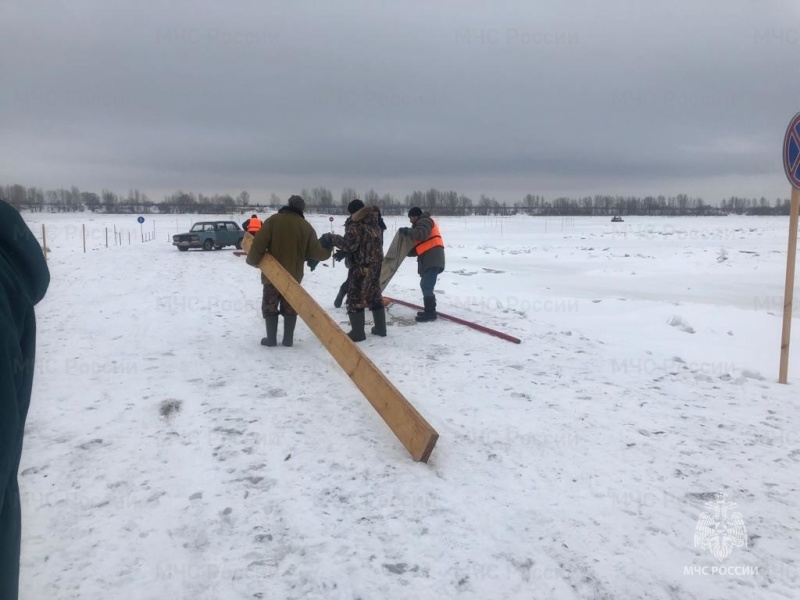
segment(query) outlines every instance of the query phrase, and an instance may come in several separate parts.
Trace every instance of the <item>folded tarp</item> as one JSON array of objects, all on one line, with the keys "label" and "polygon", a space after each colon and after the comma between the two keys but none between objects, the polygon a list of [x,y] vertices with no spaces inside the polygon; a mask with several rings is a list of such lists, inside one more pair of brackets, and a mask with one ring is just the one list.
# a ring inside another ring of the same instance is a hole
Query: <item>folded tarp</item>
[{"label": "folded tarp", "polygon": [[402,234],[398,231],[395,235],[387,251],[385,252],[380,275],[380,285],[381,293],[385,289],[389,282],[397,271],[405,258],[415,246],[415,242],[409,236]]}]

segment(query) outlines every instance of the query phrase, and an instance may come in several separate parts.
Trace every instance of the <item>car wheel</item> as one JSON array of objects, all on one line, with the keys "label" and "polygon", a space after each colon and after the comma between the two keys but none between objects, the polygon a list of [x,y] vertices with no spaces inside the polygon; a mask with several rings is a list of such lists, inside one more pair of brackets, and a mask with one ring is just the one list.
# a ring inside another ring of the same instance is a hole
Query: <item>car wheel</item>
[{"label": "car wheel", "polygon": [[242,249],[242,245],[241,244],[242,240],[240,239],[236,242],[235,247],[236,249],[240,250]]},{"label": "car wheel", "polygon": [[178,247],[178,250],[182,252],[188,251],[188,247]]},{"label": "car wheel", "polygon": [[209,238],[204,241],[202,248],[206,251],[210,251],[214,247],[214,243],[212,239]]}]

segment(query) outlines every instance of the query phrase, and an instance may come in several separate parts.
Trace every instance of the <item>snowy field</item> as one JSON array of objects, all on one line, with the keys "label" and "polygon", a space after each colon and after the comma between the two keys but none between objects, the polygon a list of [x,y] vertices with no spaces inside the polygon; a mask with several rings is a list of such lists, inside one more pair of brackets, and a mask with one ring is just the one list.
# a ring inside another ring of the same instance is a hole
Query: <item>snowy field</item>
[{"label": "snowy field", "polygon": [[[448,265],[436,288],[440,310],[520,337],[520,346],[446,321],[416,324],[413,310],[396,305],[388,310],[388,338],[370,337],[360,346],[441,435],[428,465],[415,462],[305,325],[299,322],[294,347],[261,348],[260,276],[230,250],[177,252],[166,240],[204,216],[148,217],[142,230],[155,238],[142,244],[135,217],[86,215],[25,215],[37,237],[46,223],[52,284],[39,309],[37,370],[20,476],[23,499],[21,597],[25,600],[404,599],[787,599],[800,597],[800,520],[798,516],[800,331],[797,320],[788,387],[777,384],[788,218],[633,218],[614,225],[606,218],[441,218]],[[747,542],[721,561],[693,543],[699,518],[717,491],[725,493],[746,525]],[[347,314],[331,304],[346,270],[329,262],[305,277],[304,286],[344,328]],[[421,303],[414,260],[405,263],[385,294]],[[105,228],[122,230],[123,245],[105,244]],[[318,234],[331,230],[327,215],[311,215]],[[387,244],[406,218],[388,218]],[[80,232],[85,223],[88,249],[84,254]]]}]

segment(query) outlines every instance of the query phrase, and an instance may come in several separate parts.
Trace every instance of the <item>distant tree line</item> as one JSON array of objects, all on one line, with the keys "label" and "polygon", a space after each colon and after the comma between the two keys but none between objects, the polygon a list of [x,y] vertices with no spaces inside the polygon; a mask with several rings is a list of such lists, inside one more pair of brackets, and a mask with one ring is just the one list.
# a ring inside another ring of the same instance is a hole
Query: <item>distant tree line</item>
[{"label": "distant tree line", "polygon": [[[775,199],[772,204],[764,197],[757,199],[734,197],[722,200],[719,206],[707,205],[702,199],[680,194],[673,196],[620,196],[598,195],[575,198],[563,197],[547,200],[544,196],[528,194],[511,206],[483,194],[476,200],[452,190],[415,190],[401,200],[388,193],[381,194],[371,188],[361,195],[354,188],[343,188],[337,200],[330,188],[319,187],[300,191],[310,211],[331,214],[345,214],[347,205],[356,198],[379,207],[385,215],[403,215],[411,206],[418,206],[438,215],[501,215],[524,214],[538,216],[608,216],[615,215],[636,216],[702,216],[732,214],[755,215],[789,215],[790,199]],[[239,212],[276,210],[286,202],[273,192],[265,202],[253,202],[249,193],[244,190],[235,197],[227,194],[210,196],[193,192],[177,191],[164,197],[162,202],[154,202],[137,189],[131,189],[126,197],[104,189],[100,193],[81,191],[76,187],[47,190],[15,184],[0,187],[0,197],[21,210],[55,212],[74,212],[85,211],[124,214],[154,213],[169,214],[222,214]]]}]

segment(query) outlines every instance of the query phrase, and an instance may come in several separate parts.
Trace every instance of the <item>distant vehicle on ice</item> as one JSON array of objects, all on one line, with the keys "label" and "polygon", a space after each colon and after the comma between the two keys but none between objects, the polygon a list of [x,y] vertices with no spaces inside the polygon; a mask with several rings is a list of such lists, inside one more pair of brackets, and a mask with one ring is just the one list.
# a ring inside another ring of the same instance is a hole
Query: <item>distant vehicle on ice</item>
[{"label": "distant vehicle on ice", "polygon": [[619,215],[615,215],[617,216],[612,217],[611,221],[614,222],[624,222],[623,218]]},{"label": "distant vehicle on ice", "polygon": [[195,223],[188,233],[174,234],[172,244],[177,247],[179,251],[186,251],[191,248],[201,248],[207,251],[232,245],[240,250],[244,232],[238,224],[232,221],[207,221]]}]

